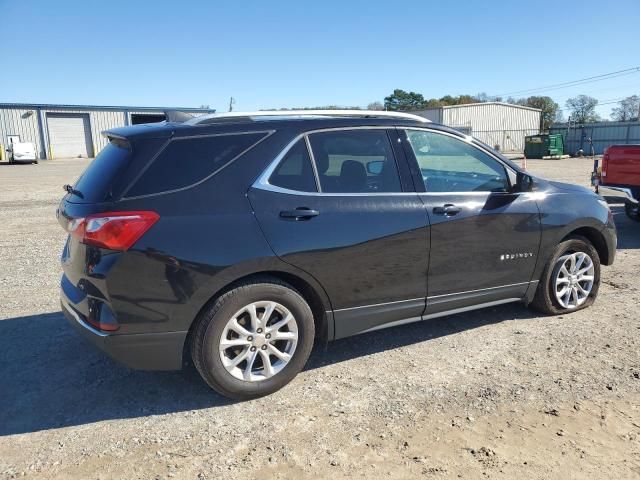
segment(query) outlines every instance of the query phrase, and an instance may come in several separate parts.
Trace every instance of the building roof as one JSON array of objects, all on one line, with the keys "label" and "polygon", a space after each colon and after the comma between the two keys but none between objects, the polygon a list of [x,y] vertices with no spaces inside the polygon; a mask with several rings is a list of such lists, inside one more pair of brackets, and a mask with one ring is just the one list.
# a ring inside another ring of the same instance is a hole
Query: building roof
[{"label": "building roof", "polygon": [[51,104],[25,103],[0,103],[0,109],[5,108],[35,109],[54,110],[112,110],[135,111],[175,111],[190,112],[215,113],[216,109],[204,108],[182,107],[158,107],[126,106],[112,106],[90,105]]},{"label": "building roof", "polygon": [[420,110],[421,111],[455,108],[460,108],[474,106],[479,106],[498,105],[510,107],[536,111],[541,112],[541,109],[524,106],[503,102],[478,102],[476,103],[472,103],[457,105],[452,105],[436,107],[431,107]]}]

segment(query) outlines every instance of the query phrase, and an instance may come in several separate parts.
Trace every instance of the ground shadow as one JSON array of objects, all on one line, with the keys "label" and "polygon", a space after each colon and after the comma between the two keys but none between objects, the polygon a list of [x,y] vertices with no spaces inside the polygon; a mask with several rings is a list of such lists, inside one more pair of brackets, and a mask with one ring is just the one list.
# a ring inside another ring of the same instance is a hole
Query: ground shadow
[{"label": "ground shadow", "polygon": [[[147,372],[130,370],[112,361],[79,336],[59,312],[0,320],[0,349],[3,353],[0,362],[2,393],[0,397],[0,436],[85,424],[103,420],[139,417],[227,405],[234,403],[209,389],[191,365],[179,372]],[[395,348],[420,342],[506,320],[532,316],[522,305],[516,304],[492,308],[471,314],[462,314],[388,329],[330,343],[317,345],[306,369],[314,369]]]},{"label": "ground shadow", "polygon": [[[59,312],[0,320],[0,436],[89,423],[103,420],[139,417],[227,405],[233,403],[210,390],[191,366],[180,372],[145,372],[130,370],[113,362],[80,337]],[[519,304],[511,304],[405,325],[316,346],[307,367],[311,370],[400,347],[508,320],[533,318],[538,315]],[[640,225],[626,217],[623,206],[612,206],[618,229],[619,249],[640,248]]]},{"label": "ground shadow", "polygon": [[640,223],[630,219],[625,212],[625,208],[623,204],[617,204],[613,205],[609,205],[613,214],[618,236],[618,249],[636,249],[640,248]]}]

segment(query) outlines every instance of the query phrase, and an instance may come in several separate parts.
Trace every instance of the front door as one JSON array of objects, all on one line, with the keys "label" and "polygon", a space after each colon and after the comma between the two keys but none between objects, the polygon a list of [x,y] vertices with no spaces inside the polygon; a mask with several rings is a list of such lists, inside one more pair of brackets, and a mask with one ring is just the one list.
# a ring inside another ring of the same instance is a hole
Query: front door
[{"label": "front door", "polygon": [[529,286],[536,262],[541,235],[540,216],[534,195],[527,193],[513,193],[511,186],[515,179],[514,172],[502,162],[466,139],[436,130],[408,129],[403,136],[409,159],[423,184],[425,192],[420,194],[431,220],[431,247],[428,296],[426,315],[482,304],[495,304],[522,298]]},{"label": "front door", "polygon": [[402,148],[394,152],[392,140],[397,144],[398,139],[396,130],[359,128],[324,131],[302,136],[270,167],[249,191],[249,198],[258,220],[271,247],[280,258],[312,275],[326,290],[333,307],[336,338],[366,331],[396,320],[421,317],[425,307],[427,273],[429,250],[428,217],[423,203],[413,190]]}]

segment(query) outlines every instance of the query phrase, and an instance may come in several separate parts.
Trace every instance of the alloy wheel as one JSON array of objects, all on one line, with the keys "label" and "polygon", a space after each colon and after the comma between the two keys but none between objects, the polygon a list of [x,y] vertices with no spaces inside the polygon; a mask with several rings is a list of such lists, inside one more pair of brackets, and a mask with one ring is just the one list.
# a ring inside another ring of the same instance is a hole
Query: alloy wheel
[{"label": "alloy wheel", "polygon": [[593,261],[590,256],[583,252],[574,252],[576,253],[566,254],[558,259],[555,270],[554,293],[556,299],[563,308],[570,309],[575,309],[584,303],[587,299],[593,287],[595,276],[595,269]]},{"label": "alloy wheel", "polygon": [[272,377],[281,371],[289,362],[293,356],[298,342],[298,325],[292,313],[285,307],[279,303],[271,301],[257,301],[245,306],[233,315],[224,328],[219,344],[219,354],[222,362],[228,372],[236,378],[245,381],[253,382],[262,381]]}]

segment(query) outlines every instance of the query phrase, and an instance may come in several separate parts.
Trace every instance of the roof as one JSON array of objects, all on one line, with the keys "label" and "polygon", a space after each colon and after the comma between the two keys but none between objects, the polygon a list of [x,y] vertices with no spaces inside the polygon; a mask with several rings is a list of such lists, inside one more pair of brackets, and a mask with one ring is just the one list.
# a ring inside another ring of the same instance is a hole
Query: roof
[{"label": "roof", "polygon": [[89,105],[52,104],[24,103],[0,103],[0,109],[5,108],[35,109],[54,110],[68,109],[69,110],[115,110],[138,111],[177,111],[188,112],[213,113],[217,110],[208,108],[178,107],[160,107],[126,106],[111,106]]},{"label": "roof", "polygon": [[[250,116],[255,112],[238,113],[233,115],[218,115],[197,117],[184,122],[163,122],[148,124],[144,124],[113,128],[102,132],[104,136],[120,138],[148,137],[161,138],[243,132],[286,131],[285,136],[313,130],[320,130],[336,128],[365,127],[369,126],[394,128],[400,126],[408,127],[429,125],[449,131],[448,127],[444,127],[430,122],[422,117],[397,112],[393,115],[385,114],[373,116],[369,115],[320,115],[316,114],[300,115],[273,115],[269,112],[265,115]],[[198,122],[199,118],[206,121]]]}]

